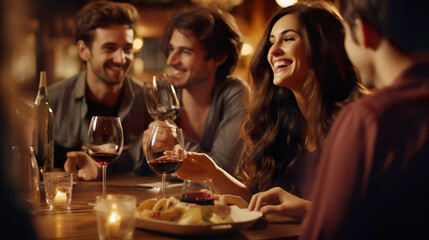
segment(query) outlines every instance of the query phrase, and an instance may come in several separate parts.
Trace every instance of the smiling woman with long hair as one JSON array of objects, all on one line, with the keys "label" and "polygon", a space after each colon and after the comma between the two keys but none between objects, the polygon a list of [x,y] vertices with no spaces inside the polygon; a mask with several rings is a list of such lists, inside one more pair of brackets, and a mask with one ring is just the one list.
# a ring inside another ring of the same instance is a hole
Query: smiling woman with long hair
[{"label": "smiling woman with long hair", "polygon": [[[300,177],[297,171],[305,171],[300,161],[306,159],[301,156],[317,155],[323,144],[324,139],[337,111],[346,103],[356,97],[360,86],[359,82],[353,67],[347,57],[343,44],[344,35],[339,17],[332,5],[320,2],[311,4],[298,4],[280,10],[272,17],[256,50],[250,66],[252,78],[251,84],[252,96],[249,100],[248,105],[249,113],[242,125],[242,132],[247,144],[239,175],[246,182],[253,192],[265,190],[274,186],[280,186],[301,196],[308,198],[311,191],[310,186],[302,186],[306,181],[298,181]],[[296,46],[298,41],[303,47],[303,56],[293,56],[294,52],[291,46]],[[302,77],[298,79],[295,74],[303,67],[304,63],[306,67]],[[280,35],[276,38],[273,28],[278,25]],[[281,21],[285,21],[287,28],[280,26]],[[307,174],[304,178],[313,178]]]},{"label": "smiling woman with long hair", "polygon": [[[327,132],[337,111],[348,102],[356,98],[362,91],[357,75],[347,56],[343,45],[344,35],[340,18],[334,6],[326,2],[313,1],[306,3],[299,3],[279,10],[270,20],[255,52],[250,65],[251,79],[250,83],[251,91],[247,104],[248,114],[241,126],[241,132],[246,144],[237,173],[237,179],[223,172],[204,155],[190,153],[177,173],[182,179],[196,174],[212,177],[216,193],[239,195],[248,201],[254,194],[277,186],[286,189],[290,195],[290,209],[281,213],[295,217],[303,217],[308,207],[314,178],[317,170],[319,154]],[[267,213],[269,209],[260,208],[264,203],[257,205],[251,202],[250,208]]]}]

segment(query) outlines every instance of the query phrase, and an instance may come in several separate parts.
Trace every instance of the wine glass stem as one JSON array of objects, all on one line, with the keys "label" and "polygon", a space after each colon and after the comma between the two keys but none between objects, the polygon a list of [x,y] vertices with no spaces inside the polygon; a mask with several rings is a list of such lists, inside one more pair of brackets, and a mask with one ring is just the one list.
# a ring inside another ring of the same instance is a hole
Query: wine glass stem
[{"label": "wine glass stem", "polygon": [[101,166],[102,170],[102,196],[105,197],[106,195],[106,175],[107,165],[102,164]]},{"label": "wine glass stem", "polygon": [[166,179],[167,175],[168,174],[164,173],[162,175],[162,185],[161,187],[162,197],[165,198],[165,193],[166,183]]}]

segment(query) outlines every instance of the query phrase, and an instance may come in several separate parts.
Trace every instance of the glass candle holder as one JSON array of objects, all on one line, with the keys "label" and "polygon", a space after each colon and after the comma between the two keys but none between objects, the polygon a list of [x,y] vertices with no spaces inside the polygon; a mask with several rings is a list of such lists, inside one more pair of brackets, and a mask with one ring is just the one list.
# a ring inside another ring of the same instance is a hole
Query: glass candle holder
[{"label": "glass candle holder", "polygon": [[45,172],[44,184],[46,197],[46,201],[50,209],[59,208],[70,209],[70,203],[72,198],[73,178],[73,174],[68,172]]},{"label": "glass candle holder", "polygon": [[96,200],[96,204],[95,208],[97,216],[97,227],[98,231],[99,239],[133,239],[134,228],[135,222],[135,211],[137,202],[136,197],[130,195],[112,194],[107,194],[105,197],[101,196],[97,196]]}]

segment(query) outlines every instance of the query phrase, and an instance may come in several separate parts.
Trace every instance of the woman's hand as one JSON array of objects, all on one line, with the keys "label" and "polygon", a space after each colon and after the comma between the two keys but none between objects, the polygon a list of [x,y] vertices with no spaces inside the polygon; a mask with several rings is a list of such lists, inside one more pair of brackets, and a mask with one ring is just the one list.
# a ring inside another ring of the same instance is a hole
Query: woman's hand
[{"label": "woman's hand", "polygon": [[217,166],[213,160],[207,155],[202,153],[187,152],[181,166],[179,168],[176,172],[177,176],[181,179],[194,178],[201,178],[199,177],[208,178],[212,178],[215,182],[213,175],[216,170]]},{"label": "woman's hand", "polygon": [[[178,170],[176,171],[176,175],[181,179],[200,178],[211,178],[213,181],[213,187],[216,193],[221,194],[232,194],[240,197],[245,200],[249,200],[251,196],[251,193],[247,186],[242,183],[236,179],[224,170],[216,165],[216,163],[206,154],[202,153],[186,152],[186,156]],[[233,203],[227,201],[224,203]]]},{"label": "woman's hand", "polygon": [[285,216],[302,219],[307,212],[312,202],[298,197],[286,191],[279,187],[275,187],[266,191],[255,194],[252,197],[248,209],[252,211],[261,211],[264,215],[270,213],[274,213]]},{"label": "woman's hand", "polygon": [[[79,178],[85,180],[95,180],[99,178],[101,166],[95,161],[87,154],[84,152],[77,151],[73,152],[67,152],[67,159],[64,165],[64,169],[68,172],[72,172],[75,180]],[[76,167],[80,168],[79,169],[76,174]]]}]

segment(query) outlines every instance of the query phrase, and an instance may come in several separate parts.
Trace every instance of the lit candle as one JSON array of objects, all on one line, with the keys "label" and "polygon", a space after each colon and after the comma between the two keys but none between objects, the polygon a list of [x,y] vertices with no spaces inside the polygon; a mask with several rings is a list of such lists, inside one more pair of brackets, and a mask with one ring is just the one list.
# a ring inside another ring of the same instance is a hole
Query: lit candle
[{"label": "lit candle", "polygon": [[106,224],[107,236],[114,238],[119,236],[120,225],[121,223],[121,218],[116,212],[112,212],[110,216],[108,218]]},{"label": "lit candle", "polygon": [[57,205],[66,205],[67,200],[67,196],[66,193],[62,192],[58,190],[57,191],[57,192],[54,198],[54,204]]}]

